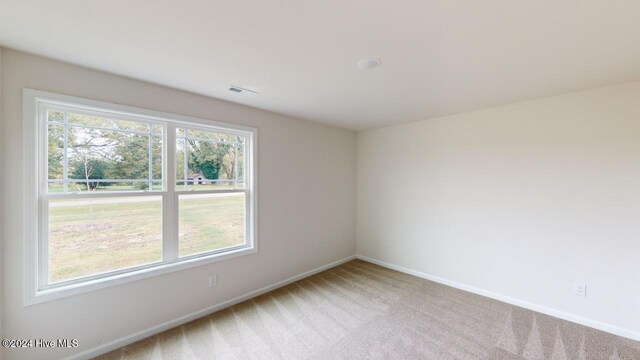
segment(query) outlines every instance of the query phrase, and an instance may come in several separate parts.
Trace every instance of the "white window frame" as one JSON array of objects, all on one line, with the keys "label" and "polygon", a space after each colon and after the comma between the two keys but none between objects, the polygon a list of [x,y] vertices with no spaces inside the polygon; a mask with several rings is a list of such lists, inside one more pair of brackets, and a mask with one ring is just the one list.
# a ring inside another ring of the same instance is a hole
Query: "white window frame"
[{"label": "white window frame", "polygon": [[[23,142],[24,186],[24,306],[31,305],[104,288],[166,273],[203,265],[230,258],[258,252],[256,164],[257,154],[257,128],[172,114],[30,89],[23,89]],[[48,199],[59,198],[109,197],[117,193],[104,192],[68,193],[61,195],[47,194],[47,137],[46,108],[55,106],[79,108],[91,113],[108,113],[109,117],[137,120],[163,125],[163,163],[162,190],[147,190],[128,192],[118,192],[116,196],[162,196],[162,257],[160,262],[131,267],[51,284],[47,283],[47,223]],[[245,157],[244,189],[226,190],[181,190],[176,187],[175,157],[176,129],[181,127],[244,136],[246,140]],[[186,194],[230,193],[245,193],[245,207],[246,241],[244,245],[181,257],[178,256],[178,196]]]}]

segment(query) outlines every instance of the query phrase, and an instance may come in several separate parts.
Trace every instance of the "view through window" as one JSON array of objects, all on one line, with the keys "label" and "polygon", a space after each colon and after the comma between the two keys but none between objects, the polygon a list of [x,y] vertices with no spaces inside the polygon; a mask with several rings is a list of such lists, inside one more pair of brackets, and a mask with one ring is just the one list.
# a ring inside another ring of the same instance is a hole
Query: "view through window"
[{"label": "view through window", "polygon": [[[43,157],[39,196],[41,215],[39,250],[40,288],[81,281],[202,257],[210,256],[253,246],[249,211],[253,205],[248,179],[249,147],[253,132],[202,124],[191,124],[132,113],[126,114],[106,108],[94,108],[41,101],[38,105],[38,123]],[[167,183],[167,179],[175,179],[174,183]],[[167,175],[172,169],[176,175]]]}]

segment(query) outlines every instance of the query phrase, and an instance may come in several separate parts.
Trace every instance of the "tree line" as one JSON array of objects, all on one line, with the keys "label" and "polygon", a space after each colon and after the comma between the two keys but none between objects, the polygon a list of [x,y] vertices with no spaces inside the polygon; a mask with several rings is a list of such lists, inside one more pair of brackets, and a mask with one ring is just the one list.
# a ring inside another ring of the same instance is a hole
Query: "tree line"
[{"label": "tree line", "polygon": [[[66,136],[68,165],[68,178],[77,180],[69,184],[77,191],[93,191],[100,187],[116,186],[118,182],[110,182],[107,180],[148,180],[151,171],[151,177],[156,184],[160,184],[162,180],[162,137],[160,133],[152,135],[112,130],[69,126]],[[188,139],[187,144],[187,178],[201,173],[207,180],[231,179],[235,177],[236,156],[242,161],[242,146],[237,147],[239,155],[235,153],[233,144],[218,143]],[[63,179],[63,164],[65,135],[63,125],[49,124],[48,129],[48,179]],[[176,177],[181,181],[184,177],[184,155],[182,147],[178,147],[176,155]],[[74,124],[95,123],[97,118],[77,115]],[[124,184],[142,190],[149,189],[149,181]],[[142,132],[149,132],[148,124],[132,123]],[[100,119],[107,123],[103,127],[112,126],[107,119]],[[151,169],[149,158],[151,156]]]}]

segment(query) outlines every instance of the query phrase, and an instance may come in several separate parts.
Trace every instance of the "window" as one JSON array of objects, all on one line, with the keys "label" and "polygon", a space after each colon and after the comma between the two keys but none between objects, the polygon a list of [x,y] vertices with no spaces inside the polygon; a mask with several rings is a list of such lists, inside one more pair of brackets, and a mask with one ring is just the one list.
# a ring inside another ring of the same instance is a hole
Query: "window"
[{"label": "window", "polygon": [[25,89],[25,164],[33,164],[24,171],[27,190],[25,277],[26,281],[25,304],[35,303],[157,274],[256,251],[255,224],[255,129],[206,121]]},{"label": "window", "polygon": [[[186,127],[176,128],[176,188],[178,192],[179,216],[178,222],[179,234],[179,256],[185,256],[232,247],[244,244],[244,211],[246,200],[244,185],[244,159],[246,139],[244,136],[232,135]],[[228,190],[223,192],[215,190]]]}]

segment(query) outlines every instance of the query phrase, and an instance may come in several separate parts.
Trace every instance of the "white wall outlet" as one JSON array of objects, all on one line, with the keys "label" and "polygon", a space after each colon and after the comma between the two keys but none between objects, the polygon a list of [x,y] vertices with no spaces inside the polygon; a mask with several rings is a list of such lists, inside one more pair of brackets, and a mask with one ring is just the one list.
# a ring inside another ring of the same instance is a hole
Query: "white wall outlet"
[{"label": "white wall outlet", "polygon": [[586,295],[586,284],[584,283],[574,282],[573,287],[573,291],[574,295],[585,297]]},{"label": "white wall outlet", "polygon": [[217,275],[210,275],[208,281],[209,287],[213,287],[217,285]]}]

